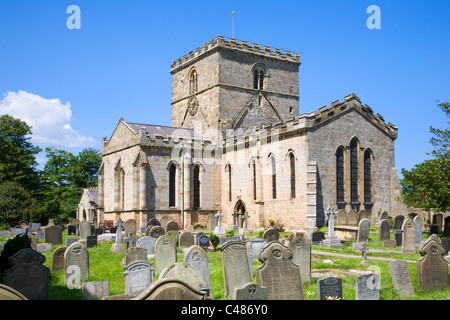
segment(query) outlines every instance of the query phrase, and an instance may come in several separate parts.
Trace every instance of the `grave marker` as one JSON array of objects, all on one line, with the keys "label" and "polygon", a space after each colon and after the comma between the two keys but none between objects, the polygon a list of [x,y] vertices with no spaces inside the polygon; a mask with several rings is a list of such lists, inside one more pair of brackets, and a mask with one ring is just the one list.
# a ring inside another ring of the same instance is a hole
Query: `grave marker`
[{"label": "grave marker", "polygon": [[155,275],[159,276],[160,272],[170,265],[176,262],[176,240],[172,236],[168,235],[163,235],[156,240],[155,245]]},{"label": "grave marker", "polygon": [[64,265],[65,281],[66,286],[71,275],[73,274],[68,272],[68,267],[76,266],[79,270],[79,274],[74,274],[75,280],[84,281],[89,280],[89,253],[87,249],[84,245],[79,242],[75,242],[68,247],[67,248],[64,255],[65,263]]},{"label": "grave marker", "polygon": [[408,218],[406,218],[403,223],[402,228],[403,233],[402,236],[402,253],[415,253],[416,247],[415,242],[416,244],[416,239],[415,224],[412,219]]},{"label": "grave marker", "polygon": [[[123,273],[125,277],[125,294],[134,296],[138,295],[144,291],[153,281],[153,263],[146,261],[139,260],[130,263],[125,266]],[[135,247],[131,249],[136,249]]]},{"label": "grave marker", "polygon": [[343,297],[342,292],[342,279],[334,277],[325,277],[327,278],[317,279],[317,300],[342,300]]},{"label": "grave marker", "polygon": [[356,276],[355,291],[355,300],[379,300],[380,279],[379,274],[375,273],[365,274]]},{"label": "grave marker", "polygon": [[311,279],[311,246],[310,242],[307,237],[304,233],[297,232],[290,235],[287,239],[285,244],[292,252],[292,262],[296,265],[300,267],[300,272],[302,283],[303,284],[309,283]]},{"label": "grave marker", "polygon": [[434,234],[426,240],[424,244],[420,246],[419,253],[423,256],[417,260],[417,286],[422,289],[440,290],[449,286],[448,262],[443,257],[445,250],[438,235]]},{"label": "grave marker", "polygon": [[206,288],[211,292],[210,269],[210,263],[208,257],[206,253],[200,246],[195,245],[191,246],[187,253],[184,255],[183,260],[185,262],[197,269],[202,276],[204,280],[205,284],[205,288]]},{"label": "grave marker", "polygon": [[414,296],[414,291],[406,261],[402,260],[397,260],[389,262],[389,268],[393,284],[395,290],[397,290],[401,298],[409,296]]}]

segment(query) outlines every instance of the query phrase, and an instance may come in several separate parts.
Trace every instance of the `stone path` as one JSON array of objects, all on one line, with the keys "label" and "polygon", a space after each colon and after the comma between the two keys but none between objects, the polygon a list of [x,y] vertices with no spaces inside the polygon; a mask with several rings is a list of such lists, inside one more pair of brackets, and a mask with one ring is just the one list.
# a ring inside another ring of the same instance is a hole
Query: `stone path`
[{"label": "stone path", "polygon": [[[349,258],[362,259],[362,256],[345,254],[336,253],[321,251],[316,250],[312,250],[310,254],[322,255],[333,256],[345,258]],[[367,260],[376,260],[391,261],[400,260],[398,259],[393,258],[377,257],[369,256],[368,255]],[[407,262],[412,263],[416,263],[416,261],[414,260],[404,260]]]}]

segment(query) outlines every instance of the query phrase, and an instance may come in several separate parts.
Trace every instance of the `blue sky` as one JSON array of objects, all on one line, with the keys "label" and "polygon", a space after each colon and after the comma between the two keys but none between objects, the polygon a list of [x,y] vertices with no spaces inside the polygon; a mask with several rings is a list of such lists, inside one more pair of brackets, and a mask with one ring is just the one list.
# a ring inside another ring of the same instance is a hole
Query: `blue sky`
[{"label": "blue sky", "polygon": [[[218,35],[232,36],[232,11],[234,11],[235,38],[297,52],[302,63],[299,70],[300,90],[300,113],[310,112],[355,92],[362,102],[399,128],[399,136],[395,143],[397,171],[408,169],[428,158],[426,153],[431,151],[429,127],[446,128],[448,124],[444,115],[436,106],[436,99],[450,102],[450,1],[350,1],[233,1],[67,0],[1,0],[0,5],[0,114],[12,110],[33,122],[35,144],[44,148],[50,145],[76,153],[87,146],[101,149],[102,137],[110,137],[121,116],[131,122],[170,125],[171,101],[171,84],[170,65],[175,60]],[[77,5],[81,11],[81,30],[69,30],[66,23],[71,14],[66,12],[69,5]],[[370,30],[365,23],[371,14],[366,12],[369,5],[377,5],[381,11],[381,29]]]}]

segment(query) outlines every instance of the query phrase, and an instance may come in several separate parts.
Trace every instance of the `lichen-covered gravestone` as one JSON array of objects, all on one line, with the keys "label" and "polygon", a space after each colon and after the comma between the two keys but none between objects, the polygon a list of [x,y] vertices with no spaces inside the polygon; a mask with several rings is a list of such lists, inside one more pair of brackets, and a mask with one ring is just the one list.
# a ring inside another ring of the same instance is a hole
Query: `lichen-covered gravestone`
[{"label": "lichen-covered gravestone", "polygon": [[165,234],[165,231],[163,227],[159,226],[151,226],[151,225],[147,228],[151,228],[146,232],[147,235],[156,239],[157,239],[161,236]]},{"label": "lichen-covered gravestone", "polygon": [[354,210],[350,210],[347,215],[347,224],[350,226],[358,226],[358,215],[356,211]]},{"label": "lichen-covered gravestone", "polygon": [[132,247],[134,248],[130,248],[125,251],[125,265],[128,265],[133,262],[138,261],[147,261],[147,251],[145,248],[137,247]]},{"label": "lichen-covered gravestone", "polygon": [[169,278],[174,279],[178,279],[182,280],[194,288],[198,290],[206,289],[206,284],[203,277],[200,273],[198,269],[189,264],[185,262],[176,262],[178,263],[171,264],[160,273],[159,279],[167,279]]},{"label": "lichen-covered gravestone", "polygon": [[395,260],[388,263],[393,285],[395,290],[397,290],[401,298],[410,296],[414,296],[414,288],[413,288],[406,260]]},{"label": "lichen-covered gravestone", "polygon": [[180,249],[184,248],[188,248],[193,245],[194,245],[195,241],[193,233],[188,231],[184,231],[180,234],[179,238],[178,243],[179,241],[179,247]]},{"label": "lichen-covered gravestone", "polygon": [[124,267],[125,284],[126,286],[125,290],[125,294],[135,296],[139,294],[145,290],[153,281],[153,263],[146,261],[139,260],[131,263]]},{"label": "lichen-covered gravestone", "polygon": [[145,248],[147,251],[147,256],[153,255],[154,253],[154,247],[156,240],[157,239],[149,236],[145,236],[138,239],[137,238],[136,246],[141,248]]},{"label": "lichen-covered gravestone", "polygon": [[379,240],[382,241],[386,240],[390,240],[390,228],[389,221],[385,219],[384,219],[380,221],[379,226]]},{"label": "lichen-covered gravestone", "polygon": [[405,219],[402,225],[402,232],[403,230],[402,239],[402,253],[415,253],[416,247],[415,242],[416,244],[416,239],[415,224],[412,219],[408,218],[406,219]]},{"label": "lichen-covered gravestone", "polygon": [[309,240],[304,233],[297,232],[296,234],[292,233],[287,239],[285,244],[292,252],[292,262],[300,267],[300,272],[302,281],[302,285],[310,282],[311,274],[311,245]]},{"label": "lichen-covered gravestone", "polygon": [[159,276],[162,270],[163,270],[170,265],[176,262],[176,240],[172,236],[168,235],[163,235],[158,238],[155,243],[155,250],[154,248],[155,256],[155,275]]},{"label": "lichen-covered gravestone", "polygon": [[82,285],[78,281],[85,281],[89,279],[89,253],[87,248],[80,242],[77,242],[70,245],[66,250],[64,255],[65,263],[64,267],[65,281],[65,285],[73,285],[77,287]]},{"label": "lichen-covered gravestone", "polygon": [[46,243],[50,243],[53,245],[62,244],[62,229],[60,226],[54,225],[49,225],[51,226],[46,226],[44,229],[44,242]]},{"label": "lichen-covered gravestone", "polygon": [[357,242],[364,242],[369,240],[370,226],[370,222],[368,219],[364,219],[360,221],[358,225],[358,231]]},{"label": "lichen-covered gravestone", "polygon": [[278,241],[279,239],[279,235],[278,231],[273,228],[269,228],[263,233],[262,238],[268,242],[274,241]]},{"label": "lichen-covered gravestone", "polygon": [[199,271],[203,278],[207,289],[211,292],[210,269],[210,263],[208,257],[206,253],[200,246],[194,245],[189,248],[188,252],[184,255],[183,260],[185,262],[197,269]]},{"label": "lichen-covered gravestone", "polygon": [[304,297],[299,267],[292,262],[292,252],[278,241],[269,242],[260,252],[258,258],[263,264],[255,270],[258,285],[268,288],[267,300],[304,300]]},{"label": "lichen-covered gravestone", "polygon": [[448,263],[443,257],[445,250],[438,235],[432,234],[419,249],[419,253],[423,256],[417,260],[417,286],[422,289],[440,290],[449,286]]},{"label": "lichen-covered gravestone", "polygon": [[247,259],[247,255],[246,251],[245,242],[237,240],[232,240],[227,242],[226,242],[220,246],[222,261],[225,295],[228,298],[235,299],[236,289],[243,287],[245,285],[251,281],[251,277]]}]

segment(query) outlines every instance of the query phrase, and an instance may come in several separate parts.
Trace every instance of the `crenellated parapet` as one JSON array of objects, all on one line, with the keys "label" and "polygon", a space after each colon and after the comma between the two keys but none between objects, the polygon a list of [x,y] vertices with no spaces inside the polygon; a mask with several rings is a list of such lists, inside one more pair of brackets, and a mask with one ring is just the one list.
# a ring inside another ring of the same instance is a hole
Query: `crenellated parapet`
[{"label": "crenellated parapet", "polygon": [[255,43],[250,43],[246,41],[232,38],[226,38],[222,36],[218,36],[213,39],[178,59],[171,64],[171,73],[177,72],[177,70],[193,63],[205,55],[213,52],[218,49],[223,48],[233,50],[239,50],[246,53],[258,55],[291,63],[300,64],[300,57],[298,53],[293,53],[290,51],[259,44]]}]

